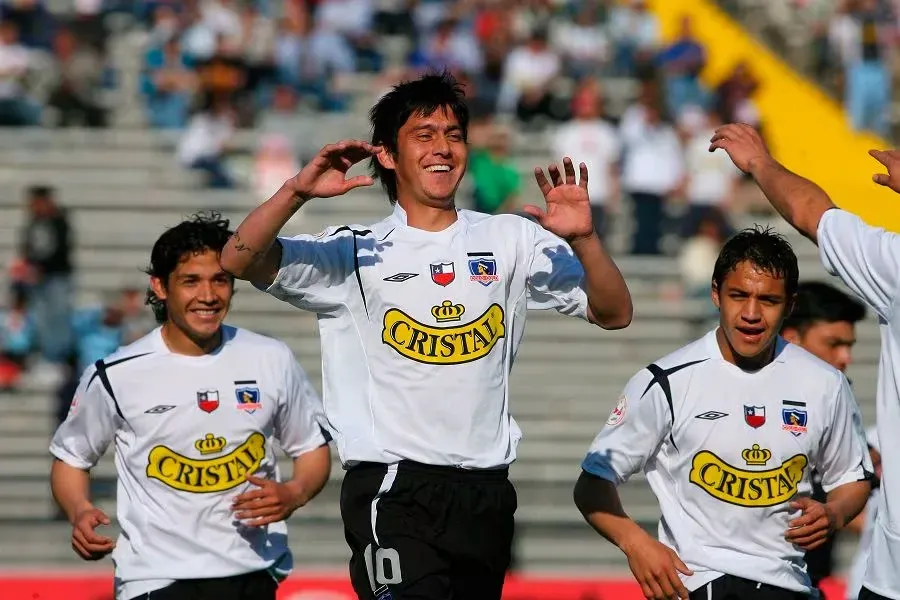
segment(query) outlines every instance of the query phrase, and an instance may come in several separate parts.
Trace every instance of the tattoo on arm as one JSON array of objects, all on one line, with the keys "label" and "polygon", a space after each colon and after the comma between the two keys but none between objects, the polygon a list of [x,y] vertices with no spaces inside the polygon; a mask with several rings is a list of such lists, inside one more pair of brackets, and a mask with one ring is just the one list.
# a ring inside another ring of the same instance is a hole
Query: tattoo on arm
[{"label": "tattoo on arm", "polygon": [[232,238],[235,250],[239,252],[253,252],[253,249],[241,241],[240,237],[239,232],[236,231],[232,236]]}]

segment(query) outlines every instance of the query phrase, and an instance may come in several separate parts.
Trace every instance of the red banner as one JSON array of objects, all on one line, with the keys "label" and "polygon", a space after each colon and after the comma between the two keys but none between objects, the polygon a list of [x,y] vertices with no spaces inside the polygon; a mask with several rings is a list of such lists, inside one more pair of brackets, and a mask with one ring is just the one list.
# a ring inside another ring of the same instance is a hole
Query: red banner
[{"label": "red banner", "polygon": [[[520,576],[509,579],[504,589],[503,600],[643,600],[643,595],[639,586],[631,579],[570,579],[536,578]],[[0,575],[0,587],[2,600],[114,600],[112,578],[106,574],[61,574],[50,573],[46,575]],[[306,576],[299,574],[289,578],[279,587],[278,600],[357,600],[345,576]],[[844,598],[844,590],[841,581],[832,580],[823,586],[827,600],[840,600]]]}]

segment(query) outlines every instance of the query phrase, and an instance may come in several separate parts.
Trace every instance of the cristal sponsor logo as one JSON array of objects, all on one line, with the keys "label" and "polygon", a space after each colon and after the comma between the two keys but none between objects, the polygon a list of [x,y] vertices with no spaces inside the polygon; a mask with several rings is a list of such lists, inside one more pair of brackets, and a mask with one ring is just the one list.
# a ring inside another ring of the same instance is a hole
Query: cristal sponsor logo
[{"label": "cristal sponsor logo", "polygon": [[[799,454],[787,459],[779,466],[770,470],[756,471],[745,470],[730,465],[711,452],[703,449],[694,456],[689,479],[713,497],[731,504],[747,507],[768,507],[783,503],[793,498],[809,460],[805,455]],[[751,458],[762,460],[754,454]]]},{"label": "cristal sponsor logo", "polygon": [[504,315],[502,307],[493,303],[485,312],[470,322],[454,327],[432,327],[419,322],[399,309],[390,309],[384,314],[382,341],[405,357],[422,363],[448,365],[465,363],[481,359],[488,354],[499,340],[505,336]]},{"label": "cristal sponsor logo", "polygon": [[[177,490],[193,493],[206,493],[226,491],[239,485],[246,480],[246,474],[256,472],[265,455],[265,437],[262,433],[254,432],[240,445],[231,452],[216,458],[198,460],[186,457],[162,445],[155,446],[149,453],[146,474],[148,478],[157,480]],[[223,439],[208,433],[206,438],[197,441],[195,447],[203,454],[217,453],[224,448]],[[206,451],[201,450],[201,445]]]}]

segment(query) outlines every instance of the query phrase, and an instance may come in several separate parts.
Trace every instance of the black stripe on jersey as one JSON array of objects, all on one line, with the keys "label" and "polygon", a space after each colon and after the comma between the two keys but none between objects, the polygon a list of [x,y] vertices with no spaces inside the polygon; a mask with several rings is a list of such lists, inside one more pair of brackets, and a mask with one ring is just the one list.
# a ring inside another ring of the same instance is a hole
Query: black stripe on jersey
[{"label": "black stripe on jersey", "polygon": [[385,241],[395,230],[395,228],[392,228],[384,237],[379,240],[381,242]]},{"label": "black stripe on jersey", "polygon": [[255,380],[239,380],[232,383],[235,385],[254,385],[258,382]]},{"label": "black stripe on jersey", "polygon": [[112,400],[118,416],[124,420],[124,416],[119,405],[114,393],[107,374],[107,368],[144,356],[152,353],[148,352],[119,359],[106,364],[102,359],[95,362],[96,371],[89,381],[87,387],[89,387],[95,378],[99,377],[102,384]]},{"label": "black stripe on jersey", "polygon": [[472,257],[486,257],[493,256],[493,252],[478,252],[470,253],[472,252],[468,253],[467,252],[467,256]]},{"label": "black stripe on jersey", "polygon": [[372,233],[371,230],[355,230],[347,226],[342,226],[334,231],[331,235],[335,235],[338,233],[344,231],[350,231],[353,235],[354,265],[355,273],[365,310],[368,318],[367,301],[361,279],[359,267],[360,267],[358,253],[358,249],[357,236],[363,237]]},{"label": "black stripe on jersey", "polygon": [[783,403],[784,405],[791,406],[803,407],[807,406],[805,402],[794,401],[784,400]]},{"label": "black stripe on jersey", "polygon": [[[666,398],[670,411],[670,416],[673,427],[674,425],[674,408],[669,376],[685,368],[704,362],[709,359],[702,359],[682,364],[668,369],[664,369],[654,363],[647,366],[653,377],[641,397],[645,396],[648,391],[652,388],[654,384],[659,384]],[[672,432],[670,432],[670,441],[677,451]]]}]

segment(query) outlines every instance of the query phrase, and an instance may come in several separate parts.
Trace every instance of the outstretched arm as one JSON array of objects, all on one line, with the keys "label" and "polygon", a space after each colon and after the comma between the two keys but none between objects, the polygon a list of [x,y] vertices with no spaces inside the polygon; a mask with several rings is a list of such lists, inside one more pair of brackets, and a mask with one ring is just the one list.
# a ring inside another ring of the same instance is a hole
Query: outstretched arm
[{"label": "outstretched arm", "polygon": [[248,280],[260,285],[272,285],[279,271],[283,250],[277,239],[278,234],[290,218],[309,200],[316,197],[324,198],[342,195],[357,187],[370,185],[374,183],[371,177],[359,176],[347,179],[346,174],[353,165],[378,152],[377,148],[363,141],[350,140],[324,147],[315,158],[294,177],[289,180],[267,201],[255,209],[246,217],[222,251],[220,262],[223,268],[237,278]]},{"label": "outstretched arm", "polygon": [[825,191],[813,182],[788,170],[770,155],[762,139],[755,129],[745,124],[729,124],[717,129],[711,141],[710,152],[720,148],[727,152],[737,167],[751,175],[772,205],[786,221],[811,241],[817,244],[817,231],[820,219],[825,212],[836,207]]}]

